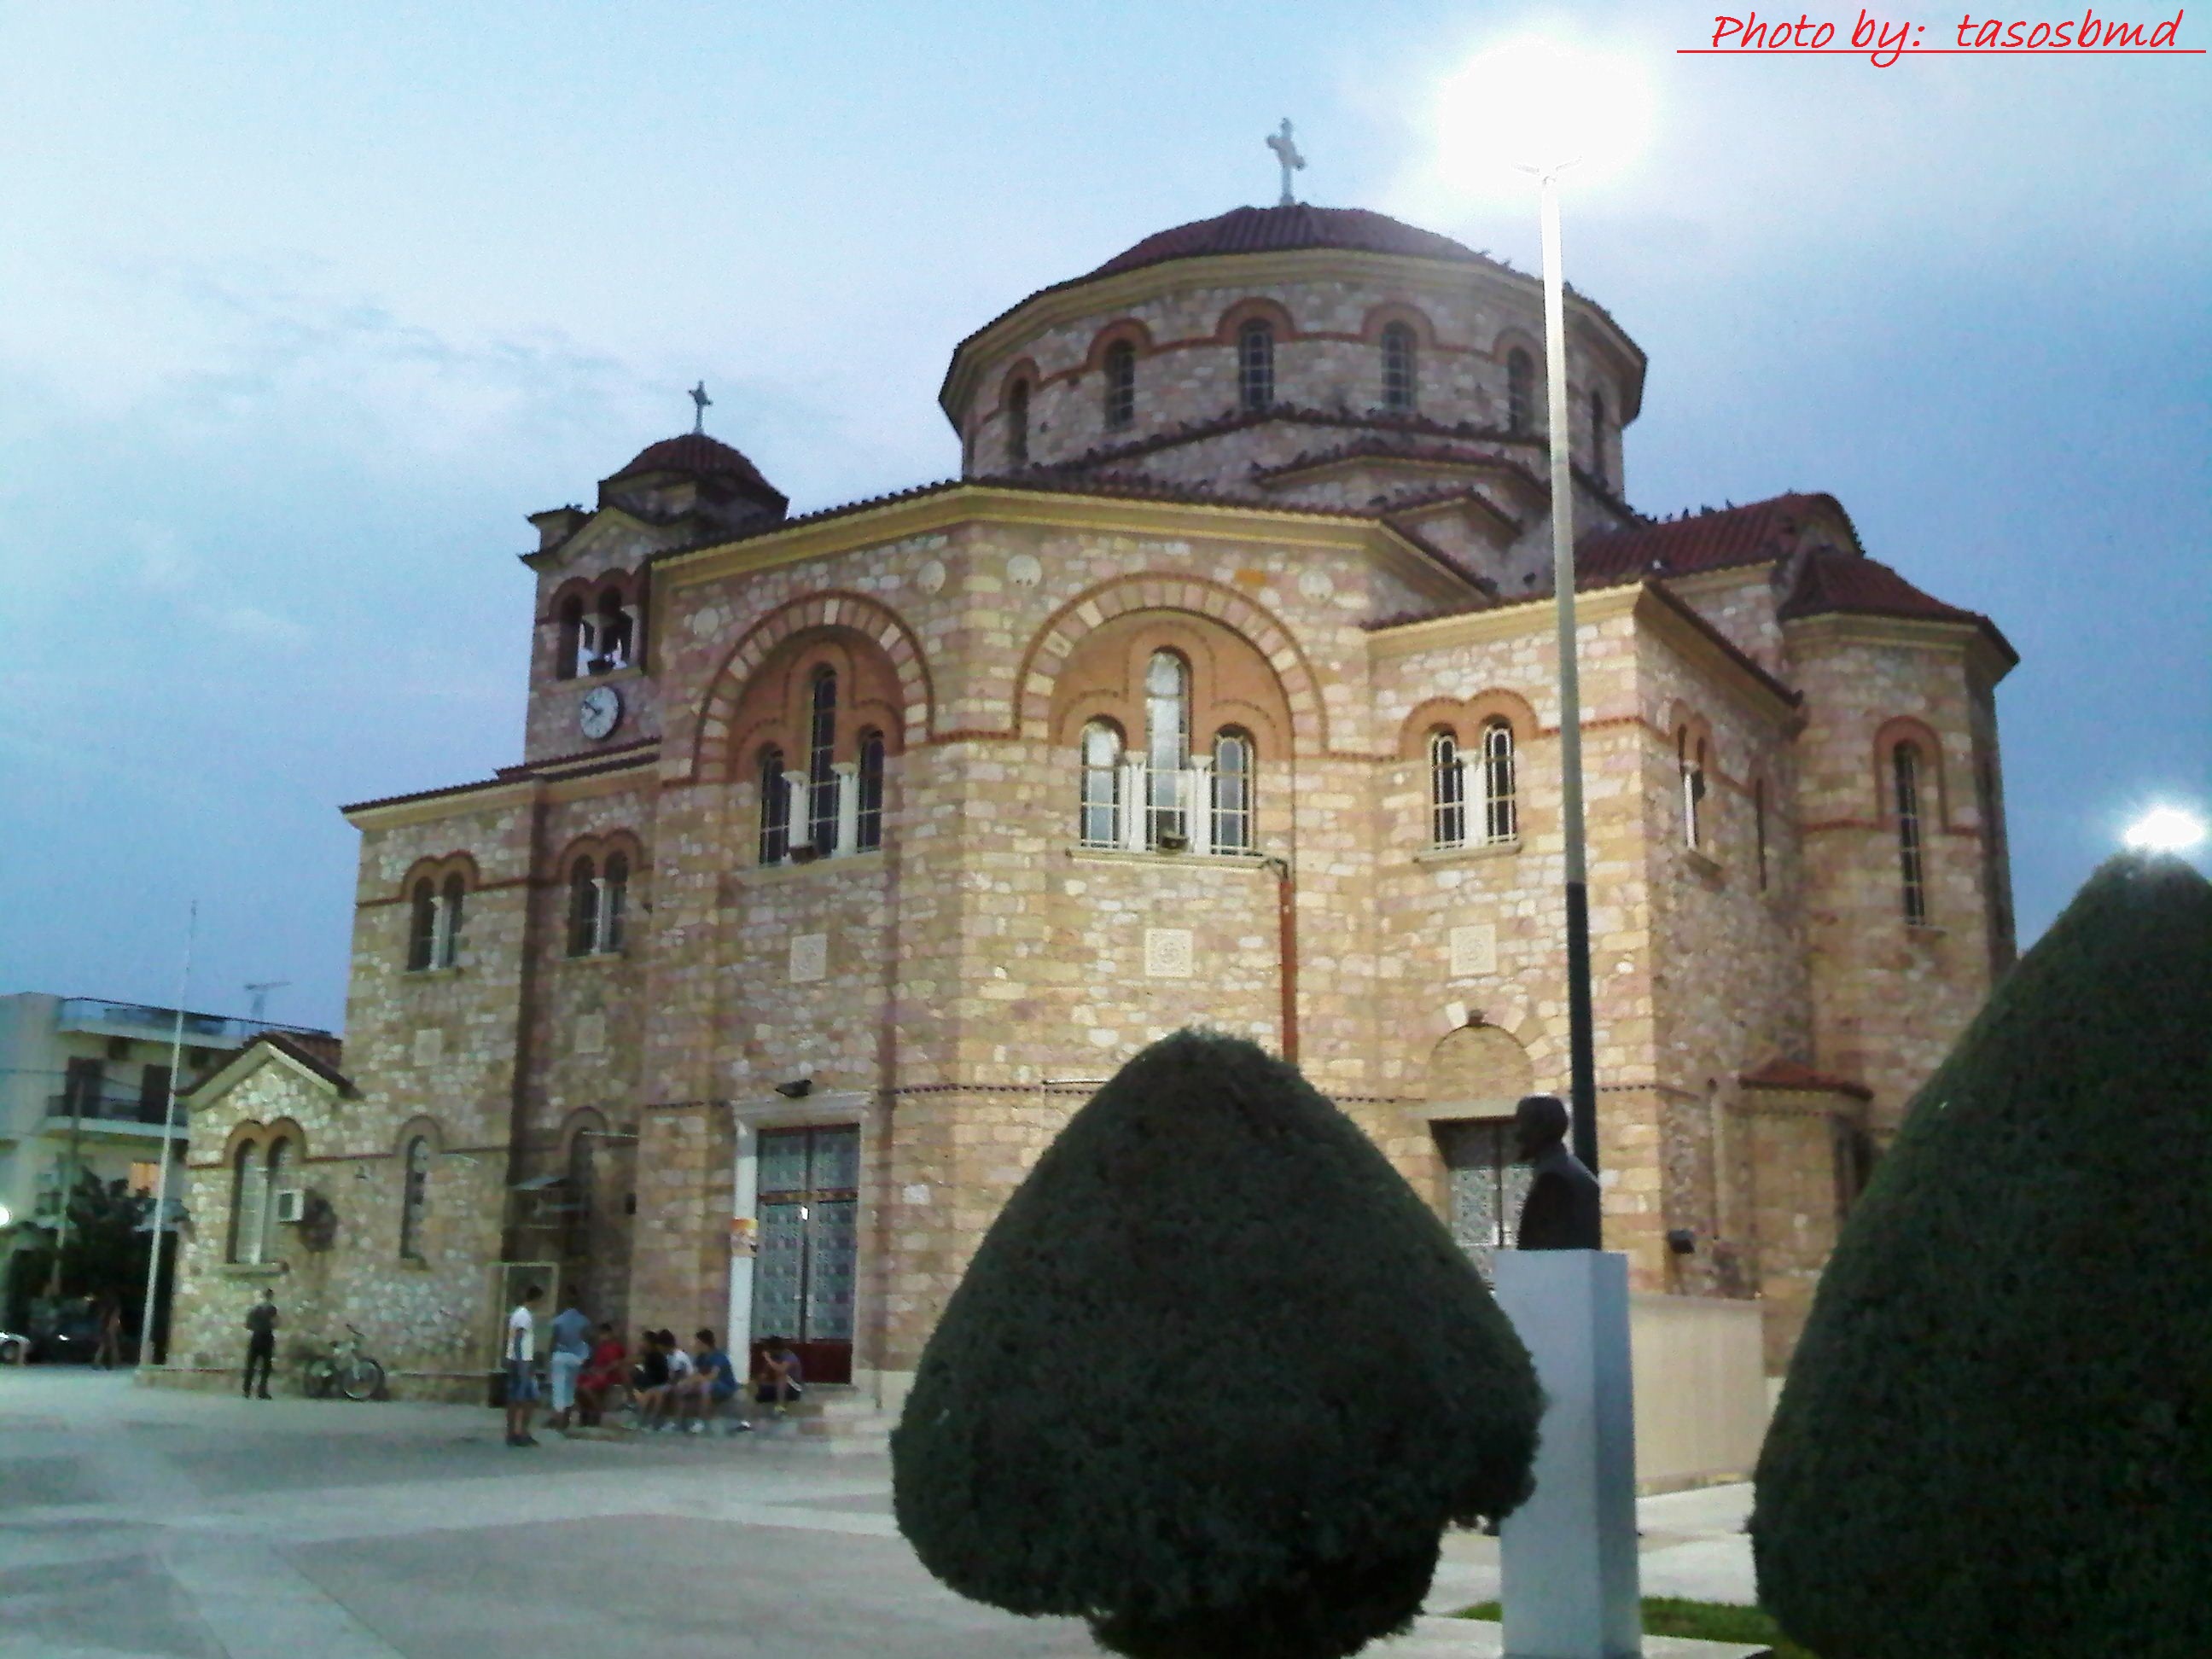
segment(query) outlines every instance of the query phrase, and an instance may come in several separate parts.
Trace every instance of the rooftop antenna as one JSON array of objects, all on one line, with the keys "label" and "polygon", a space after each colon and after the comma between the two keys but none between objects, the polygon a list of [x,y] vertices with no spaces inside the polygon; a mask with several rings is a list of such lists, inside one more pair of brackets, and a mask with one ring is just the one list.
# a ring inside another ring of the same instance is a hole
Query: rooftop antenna
[{"label": "rooftop antenna", "polygon": [[274,989],[288,987],[292,982],[288,981],[247,982],[242,988],[252,996],[250,1018],[255,1023],[264,1023],[269,993]]},{"label": "rooftop antenna", "polygon": [[1277,155],[1282,175],[1280,206],[1295,205],[1295,199],[1291,187],[1291,175],[1294,170],[1303,170],[1307,165],[1305,159],[1297,149],[1292,136],[1293,131],[1290,119],[1286,116],[1282,121],[1279,131],[1266,139],[1266,143]]},{"label": "rooftop antenna", "polygon": [[702,380],[687,394],[695,404],[695,434],[703,434],[703,418],[705,408],[711,406],[712,399],[708,396]]}]

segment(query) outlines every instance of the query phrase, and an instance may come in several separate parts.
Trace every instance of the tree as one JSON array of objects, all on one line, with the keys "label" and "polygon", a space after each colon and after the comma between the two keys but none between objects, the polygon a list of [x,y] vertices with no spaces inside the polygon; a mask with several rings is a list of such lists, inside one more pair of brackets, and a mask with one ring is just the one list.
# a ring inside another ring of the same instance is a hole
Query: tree
[{"label": "tree", "polygon": [[1762,1600],[1794,1638],[1832,1659],[2028,1659],[2104,1651],[2156,1659],[2212,1652],[2212,884],[2178,860],[2128,855],[2106,865],[2010,975],[1913,1102],[1826,1268],[1761,1455],[1751,1529]]},{"label": "tree", "polygon": [[1134,1659],[1336,1659],[1408,1623],[1429,1588],[1443,1526],[1505,1515],[1528,1494],[1541,1402],[1529,1358],[1463,1252],[1364,1134],[1288,1066],[1242,1039],[1184,1030],[1139,1053],[1064,1128],[988,1233],[924,1352],[892,1446],[897,1521],[927,1567],[961,1594],[1021,1613],[1084,1615],[1103,1646]]}]

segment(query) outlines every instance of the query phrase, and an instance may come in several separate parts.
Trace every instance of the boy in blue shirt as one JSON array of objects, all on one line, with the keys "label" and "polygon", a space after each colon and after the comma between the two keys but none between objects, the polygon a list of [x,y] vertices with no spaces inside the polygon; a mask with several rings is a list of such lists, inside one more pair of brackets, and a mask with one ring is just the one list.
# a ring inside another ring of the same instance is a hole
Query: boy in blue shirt
[{"label": "boy in blue shirt", "polygon": [[[738,1384],[729,1355],[717,1346],[713,1330],[703,1328],[696,1332],[692,1374],[674,1387],[679,1422],[689,1417],[688,1430],[694,1434],[705,1432],[705,1417],[720,1409],[738,1393]],[[732,1433],[750,1430],[750,1425],[741,1415],[732,1419]]]}]

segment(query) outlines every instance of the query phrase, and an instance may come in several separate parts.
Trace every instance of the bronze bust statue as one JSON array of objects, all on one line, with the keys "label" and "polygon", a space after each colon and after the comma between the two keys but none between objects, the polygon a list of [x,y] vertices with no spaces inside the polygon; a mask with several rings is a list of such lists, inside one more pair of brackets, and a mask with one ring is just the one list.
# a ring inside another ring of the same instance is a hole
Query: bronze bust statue
[{"label": "bronze bust statue", "polygon": [[1565,1104],[1555,1096],[1529,1096],[1518,1102],[1514,1122],[1521,1160],[1533,1167],[1534,1178],[1523,1205],[1516,1236],[1518,1249],[1595,1249],[1601,1248],[1600,1188],[1595,1176],[1564,1146],[1570,1118]]}]

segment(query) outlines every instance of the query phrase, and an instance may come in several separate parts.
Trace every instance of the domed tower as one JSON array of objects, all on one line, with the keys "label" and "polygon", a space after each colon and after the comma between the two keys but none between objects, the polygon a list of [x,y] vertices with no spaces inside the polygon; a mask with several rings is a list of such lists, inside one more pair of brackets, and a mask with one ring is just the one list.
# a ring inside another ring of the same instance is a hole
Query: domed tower
[{"label": "domed tower", "polygon": [[785,518],[788,501],[739,450],[696,430],[652,444],[599,483],[596,511],[568,506],[531,515],[541,538],[538,550],[522,557],[538,577],[525,761],[611,750],[659,736],[659,710],[647,629],[650,559],[657,553],[769,527]]},{"label": "domed tower", "polygon": [[[1290,204],[1243,208],[1150,236],[1082,276],[1036,292],[960,343],[944,382],[939,403],[962,438],[964,473],[1204,491],[1251,502],[1382,509],[1469,560],[1510,598],[1545,586],[1548,525],[1541,282],[1448,238],[1367,210]],[[1646,358],[1605,310],[1571,292],[1567,305],[1571,447],[1580,528],[1601,530],[1635,521],[1624,501],[1621,429],[1639,413]]]}]

